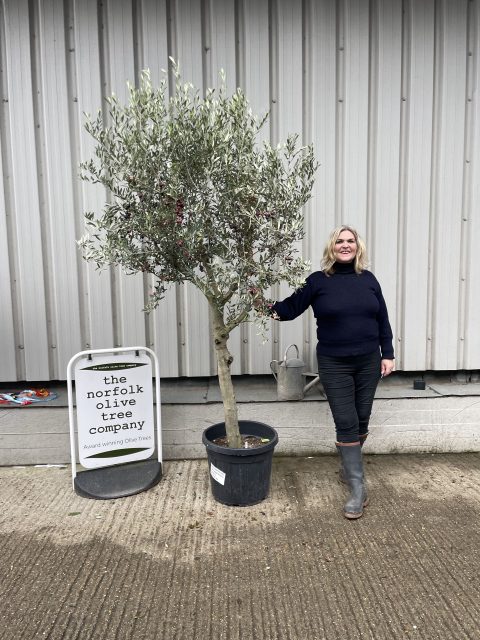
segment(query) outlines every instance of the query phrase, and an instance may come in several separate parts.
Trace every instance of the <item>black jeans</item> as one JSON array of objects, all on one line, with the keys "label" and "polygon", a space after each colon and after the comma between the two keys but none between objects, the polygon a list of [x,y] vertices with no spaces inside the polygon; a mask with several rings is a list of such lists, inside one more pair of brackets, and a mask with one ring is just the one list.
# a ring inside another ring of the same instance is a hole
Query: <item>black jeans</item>
[{"label": "black jeans", "polygon": [[375,391],[381,376],[381,358],[379,350],[375,352],[359,356],[337,357],[319,355],[318,360],[320,377],[335,422],[337,442],[349,443],[358,441],[360,436],[368,433],[368,427]]}]

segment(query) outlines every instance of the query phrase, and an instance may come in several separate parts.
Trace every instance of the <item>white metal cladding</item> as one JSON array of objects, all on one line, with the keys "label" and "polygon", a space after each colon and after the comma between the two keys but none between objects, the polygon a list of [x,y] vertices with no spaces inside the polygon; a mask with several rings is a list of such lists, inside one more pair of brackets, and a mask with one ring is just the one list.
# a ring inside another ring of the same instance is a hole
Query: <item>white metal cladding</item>
[{"label": "white metal cladding", "polygon": [[[83,130],[84,112],[95,113],[106,95],[126,96],[126,81],[137,82],[141,69],[150,68],[154,83],[160,79],[171,55],[180,63],[183,77],[203,89],[217,84],[219,69],[226,69],[228,85],[244,87],[256,113],[272,112],[264,135],[274,143],[297,131],[304,143],[313,142],[319,163],[312,201],[305,207],[306,236],[301,249],[317,268],[328,232],[339,223],[353,223],[366,238],[373,268],[383,287],[395,335],[397,368],[405,370],[480,369],[480,295],[480,263],[475,250],[480,241],[479,0],[104,0],[3,0],[0,4],[1,101],[0,106],[0,293],[0,377],[2,381],[64,379],[69,358],[82,349],[144,344],[158,353],[163,377],[214,375],[206,301],[189,286],[174,287],[154,314],[141,313],[152,282],[144,276],[125,276],[118,268],[99,272],[83,261],[74,242],[83,233],[83,211],[100,211],[107,196],[102,189],[78,181],[78,163],[92,155],[92,141]],[[291,341],[300,345],[310,368],[314,369],[315,327],[311,313],[291,323],[273,323],[269,341],[264,344],[251,323],[236,329],[231,338],[235,373],[268,373],[270,359],[279,357]],[[282,285],[271,296],[284,297],[289,291]]]}]

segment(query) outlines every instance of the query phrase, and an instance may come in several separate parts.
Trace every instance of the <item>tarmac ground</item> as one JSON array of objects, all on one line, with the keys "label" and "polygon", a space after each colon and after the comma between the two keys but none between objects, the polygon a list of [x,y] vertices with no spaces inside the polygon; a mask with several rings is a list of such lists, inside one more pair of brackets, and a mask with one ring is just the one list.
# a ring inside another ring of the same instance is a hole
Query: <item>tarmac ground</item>
[{"label": "tarmac ground", "polygon": [[210,493],[207,460],[168,461],[164,465],[164,478],[152,490],[124,499],[101,501],[84,499],[73,493],[69,467],[0,467],[0,639],[5,640],[53,639],[78,640],[300,640],[401,639],[469,640],[480,638],[480,453],[431,455],[365,455],[371,503],[360,521],[346,521],[341,510],[346,490],[338,481],[338,459],[334,456],[286,458],[274,456],[270,498],[253,507],[233,508],[215,502]]}]

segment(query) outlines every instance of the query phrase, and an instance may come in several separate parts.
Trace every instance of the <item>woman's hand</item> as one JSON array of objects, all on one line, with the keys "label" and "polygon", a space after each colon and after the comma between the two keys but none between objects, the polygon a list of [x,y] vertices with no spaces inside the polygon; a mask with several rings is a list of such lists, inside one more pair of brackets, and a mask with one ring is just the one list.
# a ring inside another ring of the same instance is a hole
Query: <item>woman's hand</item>
[{"label": "woman's hand", "polygon": [[269,317],[274,320],[280,320],[280,316],[276,312],[272,310],[273,304],[266,301],[259,289],[252,289],[248,290],[253,297],[252,305],[255,310],[260,313]]},{"label": "woman's hand", "polygon": [[386,359],[382,359],[381,362],[381,377],[385,377],[389,375],[393,372],[395,367],[394,362],[394,360]]}]

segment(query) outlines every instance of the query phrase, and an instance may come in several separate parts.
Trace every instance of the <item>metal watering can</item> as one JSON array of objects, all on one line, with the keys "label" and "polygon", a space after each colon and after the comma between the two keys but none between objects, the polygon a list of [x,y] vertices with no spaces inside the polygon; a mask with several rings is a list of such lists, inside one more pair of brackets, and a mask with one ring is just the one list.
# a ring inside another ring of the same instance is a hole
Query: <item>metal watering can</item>
[{"label": "metal watering can", "polygon": [[[270,362],[270,367],[277,382],[277,394],[278,400],[301,400],[304,396],[304,392],[305,380],[303,374],[305,368],[305,364],[299,357],[299,350],[296,344],[292,344],[287,347],[285,352],[283,361],[274,360]],[[295,347],[298,357],[287,359],[287,354],[291,347]]]}]

